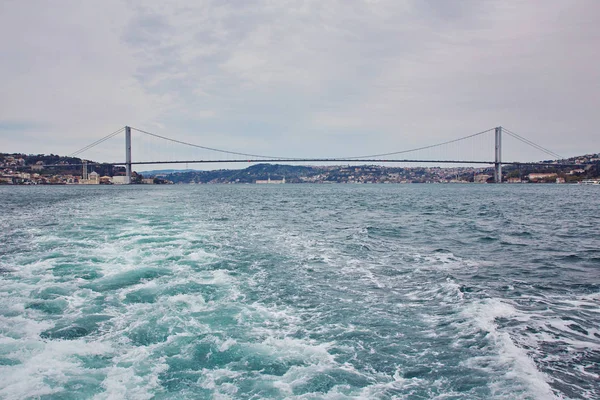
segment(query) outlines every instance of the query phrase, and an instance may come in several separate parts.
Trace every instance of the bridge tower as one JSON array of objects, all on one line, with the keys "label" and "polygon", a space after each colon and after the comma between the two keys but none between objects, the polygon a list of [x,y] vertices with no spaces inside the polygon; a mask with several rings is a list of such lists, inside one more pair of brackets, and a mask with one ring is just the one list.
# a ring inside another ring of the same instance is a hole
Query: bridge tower
[{"label": "bridge tower", "polygon": [[125,128],[125,140],[126,162],[126,184],[131,184],[131,169],[132,163],[131,165],[132,160],[131,159],[131,129],[128,125]]},{"label": "bridge tower", "polygon": [[502,127],[500,126],[495,128],[495,153],[494,176],[494,183],[502,183],[502,163],[501,158],[502,160],[501,154],[502,146],[501,142],[502,140]]}]

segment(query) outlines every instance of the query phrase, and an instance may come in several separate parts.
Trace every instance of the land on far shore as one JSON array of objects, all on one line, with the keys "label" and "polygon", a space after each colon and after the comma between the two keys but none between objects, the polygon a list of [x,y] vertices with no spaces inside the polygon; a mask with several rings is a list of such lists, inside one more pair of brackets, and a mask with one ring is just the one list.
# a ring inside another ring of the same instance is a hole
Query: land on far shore
[{"label": "land on far shore", "polygon": [[[286,183],[484,183],[493,181],[493,167],[405,167],[374,165],[301,166],[277,164],[256,164],[244,169],[224,169],[208,171],[200,170],[175,170],[175,169],[133,172],[132,183],[141,184],[159,184],[172,183],[177,184]],[[81,165],[84,160],[74,157],[64,157],[56,155],[37,155],[0,153],[0,184],[111,184],[122,183],[126,168],[87,160],[89,164],[86,177]],[[509,165],[503,167],[503,181],[511,183],[574,183],[581,181],[600,178],[600,154],[589,154],[562,160],[544,160],[543,165],[514,167]],[[557,165],[559,161],[572,166]]]}]

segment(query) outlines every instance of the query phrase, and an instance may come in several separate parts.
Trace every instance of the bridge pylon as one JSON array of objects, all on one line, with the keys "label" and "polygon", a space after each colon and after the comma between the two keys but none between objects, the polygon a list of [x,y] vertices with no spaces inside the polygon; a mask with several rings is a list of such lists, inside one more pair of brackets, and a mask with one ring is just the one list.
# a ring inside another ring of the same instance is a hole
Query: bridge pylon
[{"label": "bridge pylon", "polygon": [[125,126],[125,141],[126,163],[126,184],[131,184],[132,163],[131,154],[131,127],[127,126]]},{"label": "bridge pylon", "polygon": [[494,175],[494,183],[501,183],[502,181],[502,139],[502,127],[500,126],[495,128],[495,152]]}]

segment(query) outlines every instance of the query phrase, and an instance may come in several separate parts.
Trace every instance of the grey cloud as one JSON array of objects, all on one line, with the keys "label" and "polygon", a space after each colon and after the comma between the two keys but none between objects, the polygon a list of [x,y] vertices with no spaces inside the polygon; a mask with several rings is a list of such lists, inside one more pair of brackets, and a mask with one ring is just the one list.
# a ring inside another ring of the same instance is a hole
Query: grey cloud
[{"label": "grey cloud", "polygon": [[142,46],[155,45],[160,45],[163,41],[166,35],[168,35],[171,28],[166,18],[159,14],[141,11],[139,15],[135,16],[132,20],[128,22],[127,27],[122,37],[125,42],[134,48],[138,48]]},{"label": "grey cloud", "polygon": [[30,131],[38,129],[47,129],[48,127],[41,124],[30,121],[3,120],[0,120],[0,132],[12,132],[17,133],[19,132]]},{"label": "grey cloud", "polygon": [[[300,155],[362,152],[427,144],[503,124],[558,151],[577,154],[589,149],[597,119],[600,75],[596,66],[600,58],[598,17],[600,3],[590,0],[567,4],[561,0],[523,2],[501,1],[386,1],[211,1],[147,2],[140,8],[118,0],[109,0],[102,10],[89,4],[61,3],[49,15],[17,5],[10,6],[0,33],[23,31],[14,43],[7,39],[0,42],[3,58],[11,60],[0,67],[1,75],[12,78],[0,100],[0,119],[43,122],[72,133],[86,121],[93,121],[94,130],[80,140],[82,145],[114,127],[140,124],[150,129],[164,129],[180,138],[212,145],[236,146],[237,150],[289,153],[290,146]],[[583,139],[575,144],[565,132],[582,132]],[[30,26],[20,24],[27,17],[36,22]]]}]

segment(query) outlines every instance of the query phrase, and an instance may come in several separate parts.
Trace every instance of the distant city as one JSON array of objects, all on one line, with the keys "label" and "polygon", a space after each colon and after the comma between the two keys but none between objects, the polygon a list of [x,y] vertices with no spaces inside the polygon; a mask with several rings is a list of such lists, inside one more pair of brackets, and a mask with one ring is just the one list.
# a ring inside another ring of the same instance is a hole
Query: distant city
[{"label": "distant city", "polygon": [[[244,169],[225,169],[209,171],[191,170],[163,170],[132,173],[132,184],[275,184],[298,183],[395,184],[420,183],[493,183],[493,167],[391,167],[375,165],[298,166],[274,164],[257,164]],[[127,183],[125,168],[76,158],[53,155],[10,154],[0,153],[0,184],[9,185],[111,185]],[[573,166],[556,165],[557,161],[543,161],[544,165],[515,167],[510,165],[504,166],[503,181],[509,183],[600,183],[600,154],[589,154],[559,161]]]}]

